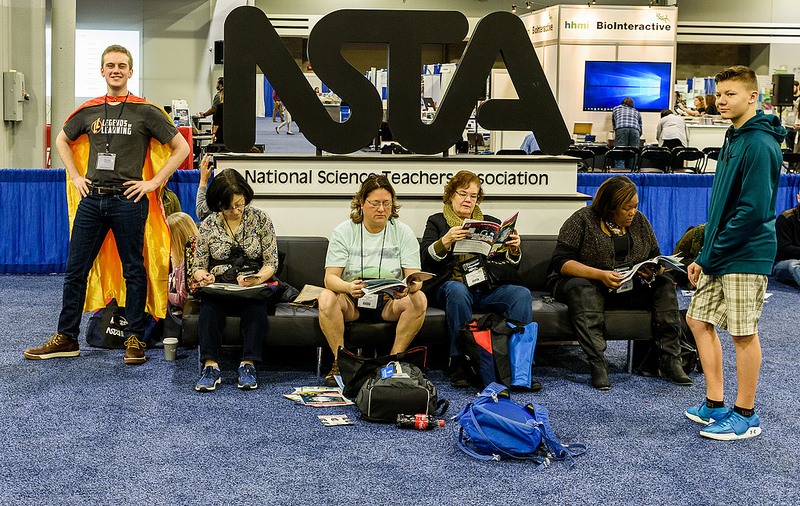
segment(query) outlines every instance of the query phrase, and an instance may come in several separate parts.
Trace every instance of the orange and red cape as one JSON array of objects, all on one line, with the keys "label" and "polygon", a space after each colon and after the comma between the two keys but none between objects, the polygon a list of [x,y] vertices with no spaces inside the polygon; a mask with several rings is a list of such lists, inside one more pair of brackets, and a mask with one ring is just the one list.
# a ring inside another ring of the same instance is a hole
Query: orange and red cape
[{"label": "orange and red cape", "polygon": [[[149,213],[145,228],[145,239],[143,251],[144,261],[147,274],[147,298],[145,311],[157,318],[162,318],[166,315],[170,251],[170,239],[161,198],[162,188],[146,195],[149,201]],[[120,306],[124,306],[126,297],[125,281],[122,275],[122,268],[113,233],[108,234],[95,261],[89,274],[84,311],[92,311],[101,307],[105,307],[107,299],[116,298]],[[143,167],[142,176],[144,180],[152,179],[171,154],[172,148],[151,138]],[[87,134],[83,134],[70,144],[78,170],[84,177],[87,171],[90,145]],[[78,191],[71,183],[67,173],[67,197],[70,233],[80,199]],[[146,104],[158,107],[171,122],[169,115],[161,108],[139,97],[130,94],[126,103],[135,106]],[[87,107],[102,104],[105,98],[101,96],[84,103],[70,115],[70,118],[79,111]]]}]

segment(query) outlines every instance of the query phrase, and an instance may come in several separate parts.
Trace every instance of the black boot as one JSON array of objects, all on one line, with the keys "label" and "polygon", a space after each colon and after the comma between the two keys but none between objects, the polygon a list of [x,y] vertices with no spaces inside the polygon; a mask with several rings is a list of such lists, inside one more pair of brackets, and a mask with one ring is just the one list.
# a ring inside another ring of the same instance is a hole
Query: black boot
[{"label": "black boot", "polygon": [[469,379],[468,366],[464,357],[450,357],[450,363],[448,369],[448,374],[451,385],[455,388],[467,388],[471,386],[471,383]]},{"label": "black boot", "polygon": [[590,362],[591,376],[591,384],[595,389],[603,391],[610,390],[611,384],[608,375],[607,361],[603,360],[601,361],[594,361]]},{"label": "black boot", "polygon": [[676,357],[662,356],[659,362],[659,376],[669,379],[674,384],[684,386],[691,386],[693,383],[684,370],[680,358]]}]

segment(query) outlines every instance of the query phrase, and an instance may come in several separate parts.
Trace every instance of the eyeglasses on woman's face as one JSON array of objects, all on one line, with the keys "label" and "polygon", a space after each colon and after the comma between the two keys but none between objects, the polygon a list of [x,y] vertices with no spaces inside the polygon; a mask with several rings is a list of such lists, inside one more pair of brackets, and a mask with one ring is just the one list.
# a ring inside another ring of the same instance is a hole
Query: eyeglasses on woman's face
[{"label": "eyeglasses on woman's face", "polygon": [[244,198],[241,198],[232,203],[229,207],[223,209],[223,213],[229,214],[238,211],[240,212],[243,211],[247,204]]},{"label": "eyeglasses on woman's face", "polygon": [[385,209],[391,209],[392,205],[392,201],[388,200],[383,201],[375,200],[367,200],[366,202],[371,208],[376,209],[381,208],[381,207]]},{"label": "eyeglasses on woman's face", "polygon": [[455,194],[462,199],[466,199],[468,198],[474,201],[478,199],[478,194],[476,193],[470,193],[466,191],[462,190],[457,190],[456,189]]}]

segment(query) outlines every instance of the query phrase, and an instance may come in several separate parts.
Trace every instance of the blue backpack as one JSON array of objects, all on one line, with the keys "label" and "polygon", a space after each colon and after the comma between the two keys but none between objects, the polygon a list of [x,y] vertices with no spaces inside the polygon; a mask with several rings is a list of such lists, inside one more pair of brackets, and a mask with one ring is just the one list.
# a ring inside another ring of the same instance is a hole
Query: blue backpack
[{"label": "blue backpack", "polygon": [[492,383],[454,417],[453,434],[459,448],[467,454],[481,460],[500,460],[505,458],[526,459],[539,463],[539,468],[547,466],[552,461],[568,461],[570,468],[574,463],[574,457],[586,452],[585,444],[562,444],[551,430],[548,412],[543,406],[533,403],[524,407],[512,401],[507,387],[497,383]]}]

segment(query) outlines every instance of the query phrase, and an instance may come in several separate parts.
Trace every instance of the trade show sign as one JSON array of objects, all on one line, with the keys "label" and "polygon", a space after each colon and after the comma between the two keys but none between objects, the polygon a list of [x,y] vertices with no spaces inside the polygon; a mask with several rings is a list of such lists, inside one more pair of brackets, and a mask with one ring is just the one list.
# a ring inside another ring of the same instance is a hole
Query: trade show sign
[{"label": "trade show sign", "polygon": [[395,141],[414,153],[431,154],[444,152],[460,140],[471,113],[484,93],[486,80],[498,55],[502,57],[519,99],[488,99],[477,108],[477,123],[489,130],[533,131],[542,150],[548,154],[561,154],[568,148],[570,135],[523,23],[516,15],[506,12],[491,13],[480,20],[459,62],[451,83],[444,95],[434,120],[426,125],[420,118],[420,83],[422,44],[455,43],[465,40],[468,30],[468,20],[462,13],[451,11],[375,10],[339,10],[326,15],[312,28],[308,43],[309,60],[319,78],[350,106],[351,116],[346,122],[337,122],[330,117],[264,12],[252,5],[235,8],[226,18],[224,30],[224,64],[226,91],[224,128],[227,148],[245,153],[255,144],[255,91],[252,86],[258,66],[270,82],[307,139],[320,150],[342,154],[356,151],[373,142],[383,117],[383,101],[372,83],[346,61],[341,51],[345,43],[384,43],[388,45],[388,95],[386,116]]}]

